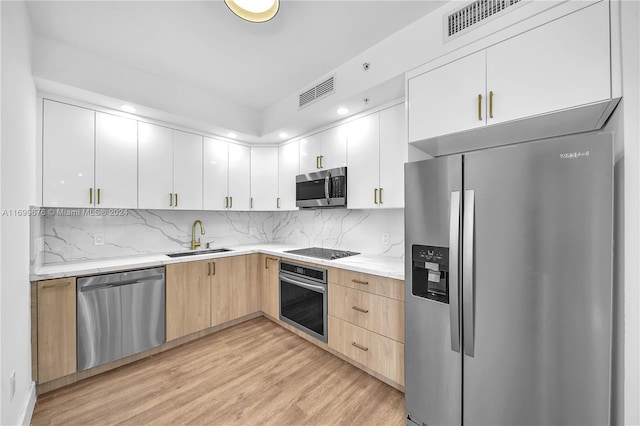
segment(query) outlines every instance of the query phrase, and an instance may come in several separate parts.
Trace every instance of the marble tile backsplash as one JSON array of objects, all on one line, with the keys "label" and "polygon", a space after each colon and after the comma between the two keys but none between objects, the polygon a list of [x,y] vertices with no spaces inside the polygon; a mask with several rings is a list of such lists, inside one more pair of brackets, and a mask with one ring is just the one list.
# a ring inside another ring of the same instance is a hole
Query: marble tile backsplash
[{"label": "marble tile backsplash", "polygon": [[[207,211],[135,210],[123,210],[120,215],[87,214],[95,211],[81,209],[50,209],[41,222],[32,223],[32,265],[108,258],[135,255],[189,250],[193,223],[197,218],[203,221],[206,232],[204,236],[197,231],[203,246],[209,241],[212,247],[271,242],[342,249],[394,257],[404,257],[404,214],[402,209],[378,210],[348,210],[344,209],[279,212],[229,212]],[[383,233],[389,234],[389,243],[383,242]],[[104,244],[95,244],[102,239]]]}]

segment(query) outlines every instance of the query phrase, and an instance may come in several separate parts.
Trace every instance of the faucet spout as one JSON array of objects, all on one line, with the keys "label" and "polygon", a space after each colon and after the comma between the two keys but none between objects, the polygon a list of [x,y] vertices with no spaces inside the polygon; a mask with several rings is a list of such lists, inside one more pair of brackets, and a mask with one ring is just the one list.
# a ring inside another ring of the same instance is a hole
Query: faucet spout
[{"label": "faucet spout", "polygon": [[191,250],[195,250],[196,248],[201,246],[200,238],[199,237],[196,241],[196,225],[200,223],[201,234],[204,235],[205,233],[205,228],[202,222],[198,219],[199,220],[194,221],[192,228]]}]

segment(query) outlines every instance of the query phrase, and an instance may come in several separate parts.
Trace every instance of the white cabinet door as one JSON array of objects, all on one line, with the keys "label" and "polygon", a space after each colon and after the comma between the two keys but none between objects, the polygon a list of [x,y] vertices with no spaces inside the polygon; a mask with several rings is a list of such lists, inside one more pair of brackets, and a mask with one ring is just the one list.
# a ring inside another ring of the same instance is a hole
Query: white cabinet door
[{"label": "white cabinet door", "polygon": [[142,122],[138,122],[138,209],[169,209],[173,207],[174,200],[173,193],[173,129]]},{"label": "white cabinet door", "polygon": [[[94,143],[95,115],[94,111],[44,99],[43,124],[43,206],[52,207],[89,207],[93,205],[94,171]],[[92,196],[90,201],[90,190]]]},{"label": "white cabinet door", "polygon": [[228,162],[229,158],[229,145],[227,142],[204,137],[204,155],[203,159],[204,179],[204,210],[223,210],[227,208],[225,201],[228,203],[228,182],[229,166]]},{"label": "white cabinet door", "polygon": [[380,163],[379,150],[379,113],[374,113],[352,121],[348,123],[348,152],[349,166],[347,176],[347,207],[353,209],[365,209],[377,207],[379,198],[379,167]]},{"label": "white cabinet door", "polygon": [[413,78],[409,80],[408,87],[409,117],[409,141],[412,142],[481,127],[486,126],[486,112],[485,51],[480,51]]},{"label": "white cabinet door", "polygon": [[607,99],[611,97],[610,82],[609,18],[607,2],[599,2],[567,16],[505,41],[487,49],[487,93],[493,92],[493,118],[488,118],[488,125],[560,110]]},{"label": "white cabinet door", "polygon": [[340,167],[345,167],[347,162],[347,124],[343,124],[327,130],[321,133],[320,168],[324,170]]},{"label": "white cabinet door", "polygon": [[299,142],[295,141],[278,147],[278,164],[279,166],[278,181],[279,210],[296,210],[296,188],[295,177],[300,174],[299,163]]},{"label": "white cabinet door", "polygon": [[95,172],[96,206],[114,208],[137,208],[137,121],[130,119],[100,112],[96,112],[95,153]]},{"label": "white cabinet door", "polygon": [[174,193],[175,200],[174,205],[174,209],[187,210],[202,210],[203,206],[203,173],[202,169],[203,165],[203,137],[195,134],[174,130],[174,155],[173,159]]},{"label": "white cabinet door", "polygon": [[234,210],[246,211],[250,210],[250,175],[251,171],[250,160],[250,147],[231,143],[229,145],[229,209]]},{"label": "white cabinet door", "polygon": [[251,186],[251,209],[261,211],[273,211],[277,209],[278,187],[278,147],[251,147]]},{"label": "white cabinet door", "polygon": [[408,146],[406,137],[405,116],[405,108],[404,103],[396,106],[380,111],[380,180],[379,206],[382,208],[404,208],[404,165],[407,161],[408,153]]},{"label": "white cabinet door", "polygon": [[319,159],[321,148],[321,133],[318,133],[299,140],[300,161],[299,166],[300,173],[304,174],[318,171],[319,167]]}]

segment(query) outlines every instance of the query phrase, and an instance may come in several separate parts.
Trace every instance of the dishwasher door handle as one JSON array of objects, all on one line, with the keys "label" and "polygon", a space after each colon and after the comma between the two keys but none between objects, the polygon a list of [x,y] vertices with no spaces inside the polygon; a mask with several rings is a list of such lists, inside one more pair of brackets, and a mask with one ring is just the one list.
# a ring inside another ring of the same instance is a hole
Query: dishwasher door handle
[{"label": "dishwasher door handle", "polygon": [[143,277],[136,279],[117,281],[118,282],[99,284],[89,285],[85,287],[81,287],[78,291],[83,292],[96,290],[108,288],[118,287],[126,285],[138,284],[142,284],[146,281],[155,281],[164,279],[162,275],[154,275],[156,276]]}]

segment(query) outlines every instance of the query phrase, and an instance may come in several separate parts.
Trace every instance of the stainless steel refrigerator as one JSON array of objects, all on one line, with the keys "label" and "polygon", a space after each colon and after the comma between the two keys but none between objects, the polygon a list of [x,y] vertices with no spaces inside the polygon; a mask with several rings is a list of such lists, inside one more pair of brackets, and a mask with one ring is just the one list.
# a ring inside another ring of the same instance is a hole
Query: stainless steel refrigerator
[{"label": "stainless steel refrigerator", "polygon": [[411,425],[604,425],[610,422],[613,212],[613,135],[603,133],[572,136],[442,157],[409,164],[405,166],[405,239],[406,243],[405,296],[405,380],[407,423]]}]

